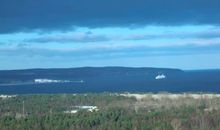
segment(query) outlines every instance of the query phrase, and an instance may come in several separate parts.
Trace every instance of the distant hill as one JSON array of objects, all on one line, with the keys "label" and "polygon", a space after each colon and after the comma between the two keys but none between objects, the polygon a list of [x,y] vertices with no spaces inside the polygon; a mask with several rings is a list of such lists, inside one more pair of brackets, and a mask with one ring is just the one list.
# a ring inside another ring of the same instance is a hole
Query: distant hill
[{"label": "distant hill", "polygon": [[133,75],[151,73],[160,73],[171,72],[169,73],[176,72],[183,72],[182,70],[178,69],[157,68],[152,68],[144,67],[140,68],[124,67],[82,67],[78,68],[65,68],[47,69],[33,69],[15,70],[0,70],[0,75],[24,75],[22,76],[29,75],[41,76],[60,75],[72,76],[77,77],[91,76],[103,75],[101,76],[110,75]]}]

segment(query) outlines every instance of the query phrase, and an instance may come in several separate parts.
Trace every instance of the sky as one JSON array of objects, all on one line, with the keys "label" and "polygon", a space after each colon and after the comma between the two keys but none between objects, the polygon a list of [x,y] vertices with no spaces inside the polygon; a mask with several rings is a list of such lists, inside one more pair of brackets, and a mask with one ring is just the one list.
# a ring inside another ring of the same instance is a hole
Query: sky
[{"label": "sky", "polygon": [[145,67],[176,68],[187,70],[200,69],[220,69],[220,1],[218,0],[0,0],[0,70],[36,68],[65,68],[91,66],[112,66]]}]

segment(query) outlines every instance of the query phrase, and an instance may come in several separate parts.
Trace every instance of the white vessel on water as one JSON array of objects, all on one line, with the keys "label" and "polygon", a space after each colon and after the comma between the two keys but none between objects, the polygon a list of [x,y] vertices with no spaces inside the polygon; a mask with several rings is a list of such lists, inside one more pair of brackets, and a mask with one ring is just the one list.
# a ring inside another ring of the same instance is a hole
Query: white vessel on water
[{"label": "white vessel on water", "polygon": [[84,83],[84,80],[73,81],[69,80],[61,80],[47,79],[34,79],[34,82],[37,83],[42,83],[40,84],[45,83],[68,83],[72,82],[79,83]]},{"label": "white vessel on water", "polygon": [[57,80],[47,79],[35,79],[34,82],[37,83],[56,83],[61,82],[61,80]]},{"label": "white vessel on water", "polygon": [[156,80],[165,79],[166,77],[166,75],[162,74],[161,75],[157,75],[155,78]]}]

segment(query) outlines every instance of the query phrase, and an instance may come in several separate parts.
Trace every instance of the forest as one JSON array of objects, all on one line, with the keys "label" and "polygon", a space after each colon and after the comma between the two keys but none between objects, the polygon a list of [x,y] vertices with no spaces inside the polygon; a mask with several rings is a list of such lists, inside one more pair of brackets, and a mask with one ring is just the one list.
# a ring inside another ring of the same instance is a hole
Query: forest
[{"label": "forest", "polygon": [[[133,96],[124,96],[123,94],[113,93],[89,93],[85,94],[41,94],[19,95],[8,97],[0,97],[0,129],[3,130],[220,130],[220,97],[215,97],[209,98],[203,97],[199,98],[195,98],[188,96],[177,98],[171,98],[164,96],[158,99],[152,98],[151,94],[143,98],[137,98]],[[88,111],[88,109],[77,109],[77,112],[71,113],[71,110],[76,109],[76,106],[96,106],[97,110]],[[70,111],[68,113],[64,111]]]}]

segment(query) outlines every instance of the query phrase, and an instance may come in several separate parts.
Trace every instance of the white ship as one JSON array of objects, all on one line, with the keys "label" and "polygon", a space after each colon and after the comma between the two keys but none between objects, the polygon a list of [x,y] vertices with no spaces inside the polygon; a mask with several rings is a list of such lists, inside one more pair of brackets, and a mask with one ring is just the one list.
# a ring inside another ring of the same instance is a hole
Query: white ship
[{"label": "white ship", "polygon": [[155,78],[156,80],[165,79],[166,77],[166,75],[162,74],[161,75],[157,75]]}]

